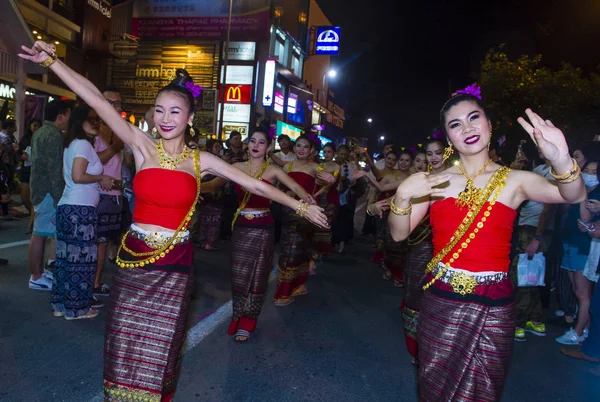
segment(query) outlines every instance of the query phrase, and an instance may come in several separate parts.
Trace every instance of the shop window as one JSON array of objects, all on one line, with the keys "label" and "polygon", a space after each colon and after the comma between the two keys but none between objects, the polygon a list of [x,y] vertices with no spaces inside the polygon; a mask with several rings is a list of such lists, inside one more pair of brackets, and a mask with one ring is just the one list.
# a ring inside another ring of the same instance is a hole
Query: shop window
[{"label": "shop window", "polygon": [[299,53],[293,52],[290,62],[290,67],[293,71],[296,76],[302,78],[302,57]]},{"label": "shop window", "polygon": [[281,64],[285,64],[285,42],[280,39],[280,38],[276,36],[275,43],[274,52],[274,56],[276,56]]}]

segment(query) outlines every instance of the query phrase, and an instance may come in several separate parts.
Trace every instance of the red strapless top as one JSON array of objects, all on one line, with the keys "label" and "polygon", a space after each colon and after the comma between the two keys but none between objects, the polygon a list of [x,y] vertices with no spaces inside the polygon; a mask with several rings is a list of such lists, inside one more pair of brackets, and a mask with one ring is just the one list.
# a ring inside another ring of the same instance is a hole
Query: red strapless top
[{"label": "red strapless top", "polygon": [[[245,207],[251,209],[269,209],[271,201],[270,199],[254,194],[252,194],[248,202]],[[235,188],[239,203],[243,200],[245,192],[242,187],[237,184],[236,183]],[[267,180],[262,179],[263,182],[273,185]]]},{"label": "red strapless top", "polygon": [[[339,192],[337,188],[340,180],[340,176],[339,173],[336,179],[336,180],[330,187],[327,191],[326,194],[326,200],[328,204],[332,204],[338,206],[340,202],[339,198],[340,196]],[[323,186],[321,186],[317,185],[314,192],[318,192]]]},{"label": "red strapless top", "polygon": [[197,192],[197,185],[196,178],[185,172],[156,168],[148,168],[140,171],[134,176],[133,189],[135,196],[135,207],[133,213],[133,222],[138,223],[155,225],[174,230],[178,228],[195,201]]},{"label": "red strapless top", "polygon": [[[453,267],[473,272],[508,272],[510,261],[511,240],[516,211],[502,203],[496,202],[487,220],[466,249],[461,252]],[[459,208],[455,203],[456,199],[451,197],[434,203],[430,209],[430,219],[433,236],[434,256],[446,246],[468,212],[468,208]],[[469,235],[480,221],[489,204],[486,202],[470,229],[466,233],[465,237]],[[446,263],[461,246],[463,239],[454,247],[441,262]]]},{"label": "red strapless top", "polygon": [[287,173],[292,178],[302,187],[310,194],[313,194],[315,187],[315,178],[304,172],[295,171]]}]

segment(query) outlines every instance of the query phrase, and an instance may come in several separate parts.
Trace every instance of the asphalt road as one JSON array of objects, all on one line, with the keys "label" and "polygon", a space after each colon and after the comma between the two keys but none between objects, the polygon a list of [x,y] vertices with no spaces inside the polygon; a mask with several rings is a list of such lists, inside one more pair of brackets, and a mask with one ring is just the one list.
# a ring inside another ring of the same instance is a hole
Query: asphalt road
[{"label": "asphalt road", "polygon": [[[275,307],[268,297],[256,331],[247,344],[237,344],[226,333],[229,311],[230,290],[228,265],[229,245],[224,243],[221,250],[213,252],[198,251],[196,255],[196,289],[190,315],[190,334],[183,361],[176,401],[416,401],[416,376],[405,348],[399,306],[403,291],[381,280],[381,270],[369,261],[372,250],[370,239],[357,236],[344,256],[332,256],[319,266],[318,275],[309,278],[308,293],[286,308]],[[0,269],[0,402],[102,401],[102,353],[106,310],[95,319],[69,322],[52,316],[49,304],[49,293],[28,290],[26,219],[5,222],[0,228],[0,257],[10,259],[10,264]],[[531,337],[528,342],[515,345],[503,401],[600,401],[600,381],[587,371],[594,366],[562,356],[554,339],[566,328],[548,311],[548,336],[544,338]],[[109,285],[116,266],[109,266],[104,275]],[[275,289],[271,281],[270,297]]]}]

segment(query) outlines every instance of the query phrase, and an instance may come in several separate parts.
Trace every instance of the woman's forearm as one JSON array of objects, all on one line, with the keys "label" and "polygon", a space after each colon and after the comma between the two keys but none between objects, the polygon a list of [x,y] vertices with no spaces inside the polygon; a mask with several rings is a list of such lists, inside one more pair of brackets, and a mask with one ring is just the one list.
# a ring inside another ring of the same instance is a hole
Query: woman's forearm
[{"label": "woman's forearm", "polygon": [[260,196],[270,199],[275,202],[279,203],[292,209],[296,209],[299,201],[287,195],[280,190],[273,186],[258,180],[253,181],[253,188],[251,192]]},{"label": "woman's forearm", "polygon": [[83,173],[81,174],[72,176],[73,182],[77,184],[89,184],[96,183],[101,181],[103,177],[103,175],[91,175],[87,173]]},{"label": "woman's forearm", "polygon": [[[585,186],[580,174],[576,180],[570,183],[561,183],[557,180],[559,192],[565,201],[572,204],[583,202],[586,198],[586,193]],[[573,159],[569,158],[568,160],[559,161],[552,163],[552,170],[561,174],[572,170],[575,165]]]},{"label": "woman's forearm", "polygon": [[49,67],[69,88],[83,99],[90,107],[94,108],[94,104],[100,101],[105,102],[102,94],[90,81],[80,74],[76,72],[60,60],[58,59]]}]

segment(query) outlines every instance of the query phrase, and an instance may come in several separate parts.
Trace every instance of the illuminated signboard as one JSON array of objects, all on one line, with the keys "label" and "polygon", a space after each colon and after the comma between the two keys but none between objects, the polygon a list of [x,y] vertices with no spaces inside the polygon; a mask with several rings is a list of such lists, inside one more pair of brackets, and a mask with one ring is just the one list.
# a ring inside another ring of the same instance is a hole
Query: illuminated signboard
[{"label": "illuminated signboard", "polygon": [[266,107],[270,107],[273,103],[273,95],[275,76],[275,68],[276,64],[275,60],[267,60],[265,66],[265,72],[263,90],[263,97],[262,104]]},{"label": "illuminated signboard", "polygon": [[[227,70],[227,75],[226,84],[232,84],[251,85],[253,78],[253,66],[228,65]],[[221,69],[220,80],[223,84],[223,74],[224,66],[222,66]]]},{"label": "illuminated signboard", "polygon": [[277,121],[276,126],[276,130],[277,136],[281,135],[282,134],[288,135],[291,139],[295,139],[299,137],[304,131],[298,128],[280,121]]},{"label": "illuminated signboard", "polygon": [[224,103],[232,103],[247,104],[251,103],[252,85],[226,85],[222,93],[222,97],[224,91]]},{"label": "illuminated signboard", "polygon": [[340,27],[328,26],[322,26],[317,28],[315,43],[315,55],[336,55],[339,53],[340,37]]},{"label": "illuminated signboard", "polygon": [[246,139],[248,134],[249,126],[250,125],[246,123],[228,122],[223,122],[223,133],[225,134],[226,138],[228,138],[232,131],[236,131],[240,132],[242,141]]},{"label": "illuminated signboard", "polygon": [[[229,60],[254,60],[255,56],[256,42],[246,42],[230,41],[227,54]],[[223,58],[225,55],[225,46],[223,46]]]},{"label": "illuminated signboard", "polygon": [[298,101],[298,95],[294,93],[290,93],[290,95],[288,99],[288,107],[287,109],[288,113],[293,114],[297,113],[296,112],[297,105]]},{"label": "illuminated signboard", "polygon": [[[250,121],[251,109],[251,105],[247,104],[232,104],[224,103],[223,109],[224,121],[239,123],[247,123]],[[221,108],[219,104],[219,115],[218,119],[221,120]]]},{"label": "illuminated signboard", "polygon": [[284,110],[284,104],[285,100],[283,95],[279,92],[275,92],[274,99],[274,111],[278,113],[283,114]]},{"label": "illuminated signboard", "polygon": [[7,84],[1,83],[0,84],[0,98],[7,99],[14,99],[14,97],[16,90],[13,86]]}]

